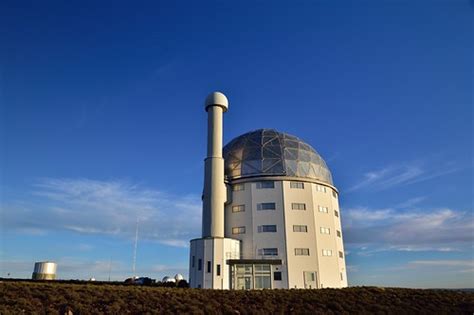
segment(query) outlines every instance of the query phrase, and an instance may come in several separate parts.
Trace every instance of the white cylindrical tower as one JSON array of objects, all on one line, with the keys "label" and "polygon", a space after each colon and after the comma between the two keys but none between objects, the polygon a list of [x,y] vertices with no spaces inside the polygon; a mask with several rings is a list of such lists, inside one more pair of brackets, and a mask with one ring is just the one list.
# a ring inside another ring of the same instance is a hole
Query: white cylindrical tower
[{"label": "white cylindrical tower", "polygon": [[190,287],[195,288],[220,289],[229,289],[231,273],[227,261],[231,259],[238,259],[240,255],[240,240],[224,237],[224,211],[227,198],[227,191],[224,179],[223,138],[223,114],[228,108],[228,101],[225,95],[219,92],[215,92],[206,97],[205,108],[208,114],[208,131],[207,156],[205,160],[205,169],[203,199],[202,238],[190,240],[189,279]]},{"label": "white cylindrical tower", "polygon": [[226,201],[226,189],[224,181],[224,161],[222,156],[223,128],[223,113],[228,110],[228,101],[225,95],[219,92],[212,92],[206,99],[205,104],[205,108],[208,113],[208,133],[207,156],[205,160],[205,175],[203,197],[203,210],[202,233],[202,237],[224,237],[224,205]]}]

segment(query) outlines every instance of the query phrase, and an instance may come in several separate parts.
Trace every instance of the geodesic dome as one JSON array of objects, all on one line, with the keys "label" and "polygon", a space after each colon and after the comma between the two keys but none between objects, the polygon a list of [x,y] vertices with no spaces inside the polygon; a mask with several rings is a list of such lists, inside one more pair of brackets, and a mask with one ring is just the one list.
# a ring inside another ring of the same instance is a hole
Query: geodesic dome
[{"label": "geodesic dome", "polygon": [[284,176],[305,178],[324,182],[332,185],[332,176],[325,162],[317,152],[308,144],[296,137],[288,134],[279,132],[273,129],[260,129],[243,134],[231,141],[223,148],[223,155],[225,162],[225,174],[227,180],[231,180],[248,177],[271,176]]}]

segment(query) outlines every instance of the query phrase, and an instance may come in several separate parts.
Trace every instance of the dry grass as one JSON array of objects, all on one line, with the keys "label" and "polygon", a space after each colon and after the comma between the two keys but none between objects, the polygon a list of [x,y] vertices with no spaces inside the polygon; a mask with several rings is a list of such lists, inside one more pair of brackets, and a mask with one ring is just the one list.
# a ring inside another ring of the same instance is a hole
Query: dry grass
[{"label": "dry grass", "polygon": [[474,293],[448,290],[429,290],[390,288],[358,287],[342,289],[301,290],[226,291],[117,285],[93,283],[31,282],[1,281],[0,286],[0,314],[65,314],[70,310],[74,314],[157,314],[167,313],[180,314],[369,314],[474,314]]}]

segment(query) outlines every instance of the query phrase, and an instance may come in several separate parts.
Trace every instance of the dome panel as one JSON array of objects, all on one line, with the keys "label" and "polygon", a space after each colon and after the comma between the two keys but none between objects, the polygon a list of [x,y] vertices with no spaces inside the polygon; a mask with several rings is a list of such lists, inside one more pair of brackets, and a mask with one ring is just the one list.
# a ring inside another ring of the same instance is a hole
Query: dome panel
[{"label": "dome panel", "polygon": [[260,129],[242,135],[229,142],[223,149],[223,154],[225,161],[225,174],[228,180],[249,177],[274,175],[281,176],[299,177],[321,181],[332,185],[332,176],[325,162],[315,150],[308,144],[296,137],[285,133],[281,133],[273,129]]}]

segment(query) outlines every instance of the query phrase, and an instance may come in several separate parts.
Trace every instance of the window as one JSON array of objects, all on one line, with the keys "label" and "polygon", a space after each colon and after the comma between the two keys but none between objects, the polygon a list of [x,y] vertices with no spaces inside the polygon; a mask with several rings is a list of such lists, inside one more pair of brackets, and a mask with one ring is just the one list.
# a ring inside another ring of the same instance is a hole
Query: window
[{"label": "window", "polygon": [[216,274],[217,276],[221,276],[221,266],[222,265],[218,264],[216,266]]},{"label": "window", "polygon": [[302,182],[290,182],[290,188],[299,189],[304,189],[304,183]]},{"label": "window", "polygon": [[303,203],[292,203],[292,210],[306,210],[306,205]]},{"label": "window", "polygon": [[272,181],[261,181],[256,183],[256,188],[259,189],[273,189],[274,187],[274,182]]},{"label": "window", "polygon": [[232,234],[245,234],[246,231],[245,226],[240,226],[242,227],[233,227],[232,230]]},{"label": "window", "polygon": [[339,217],[339,212],[336,210],[334,210],[334,213],[336,217]]},{"label": "window", "polygon": [[270,289],[271,287],[271,266],[266,264],[256,264],[254,269],[255,281],[254,279],[255,285],[255,289]]},{"label": "window", "polygon": [[332,256],[332,250],[323,249],[322,251],[322,255],[325,256]]},{"label": "window", "polygon": [[319,212],[329,213],[328,212],[328,207],[318,206]]},{"label": "window", "polygon": [[262,226],[258,226],[258,231],[259,233],[264,232],[277,232],[277,228],[276,225],[260,225]]},{"label": "window", "polygon": [[211,261],[207,261],[207,272],[210,273],[211,272],[211,268],[212,264],[211,266]]},{"label": "window", "polygon": [[274,281],[281,281],[282,279],[282,274],[279,270],[278,272],[274,272]]},{"label": "window", "polygon": [[236,206],[232,206],[232,212],[244,212],[245,210],[245,205],[234,205]]},{"label": "window", "polygon": [[316,190],[320,192],[326,192],[326,187],[321,185],[316,185]]},{"label": "window", "polygon": [[295,248],[295,255],[298,256],[309,256],[309,249],[307,248]]},{"label": "window", "polygon": [[305,225],[293,225],[293,232],[307,232],[307,226]]},{"label": "window", "polygon": [[275,210],[276,208],[276,204],[274,203],[260,203],[258,204],[257,205],[257,210]]},{"label": "window", "polygon": [[320,227],[320,233],[323,234],[330,234],[330,228]]},{"label": "window", "polygon": [[334,198],[337,198],[337,194],[333,189],[332,194]]},{"label": "window", "polygon": [[241,191],[245,190],[245,185],[243,184],[236,184],[232,186],[232,191]]},{"label": "window", "polygon": [[336,232],[338,237],[341,237],[341,231],[337,230]]},{"label": "window", "polygon": [[196,267],[195,266],[195,256],[192,256],[192,268]]},{"label": "window", "polygon": [[198,269],[199,271],[202,270],[202,259],[198,259]]},{"label": "window", "polygon": [[339,251],[339,258],[343,258],[344,256],[342,251]]},{"label": "window", "polygon": [[341,281],[343,281],[343,274],[341,271],[340,276]]},{"label": "window", "polygon": [[276,248],[262,248],[264,249],[259,249],[258,253],[259,255],[268,256],[277,256],[278,254],[278,249]]}]

